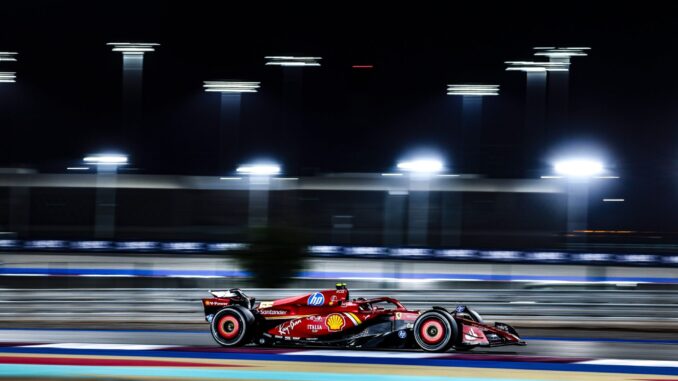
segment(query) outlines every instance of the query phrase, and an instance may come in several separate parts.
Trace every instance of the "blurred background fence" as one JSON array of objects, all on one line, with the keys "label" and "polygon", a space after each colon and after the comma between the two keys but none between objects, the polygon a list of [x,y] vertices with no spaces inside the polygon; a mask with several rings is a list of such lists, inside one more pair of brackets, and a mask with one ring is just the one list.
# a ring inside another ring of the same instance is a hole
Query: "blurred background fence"
[{"label": "blurred background fence", "polygon": [[[542,328],[553,327],[572,328],[648,330],[678,330],[678,304],[673,291],[612,290],[504,289],[500,288],[492,290],[467,288],[454,290],[352,289],[351,296],[368,298],[386,295],[400,299],[407,307],[425,309],[434,305],[453,307],[458,304],[465,304],[477,309],[487,320],[499,320],[521,327]],[[210,296],[205,289],[176,289],[137,288],[125,289],[0,289],[0,321],[51,327],[67,324],[107,323],[148,324],[205,324],[200,299]],[[260,300],[270,300],[309,292],[309,289],[247,289],[246,293]]]}]

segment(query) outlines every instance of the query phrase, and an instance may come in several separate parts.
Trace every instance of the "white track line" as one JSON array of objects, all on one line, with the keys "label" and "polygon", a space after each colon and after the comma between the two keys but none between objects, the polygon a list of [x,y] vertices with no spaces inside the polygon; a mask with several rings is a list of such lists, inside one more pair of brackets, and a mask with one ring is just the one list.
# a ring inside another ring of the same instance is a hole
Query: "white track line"
[{"label": "white track line", "polygon": [[133,344],[111,344],[89,343],[53,343],[51,344],[27,345],[21,347],[40,348],[48,348],[71,349],[84,349],[107,350],[156,350],[170,348],[175,346],[157,345]]},{"label": "white track line", "polygon": [[647,367],[678,367],[678,361],[654,360],[636,360],[614,359],[596,359],[598,360],[593,360],[578,362],[575,364],[600,365],[624,366]]},{"label": "white track line", "polygon": [[347,350],[307,350],[303,351],[283,353],[284,355],[319,356],[355,357],[386,358],[430,358],[447,356],[450,354],[420,353],[385,351],[365,351],[361,350],[357,351]]}]

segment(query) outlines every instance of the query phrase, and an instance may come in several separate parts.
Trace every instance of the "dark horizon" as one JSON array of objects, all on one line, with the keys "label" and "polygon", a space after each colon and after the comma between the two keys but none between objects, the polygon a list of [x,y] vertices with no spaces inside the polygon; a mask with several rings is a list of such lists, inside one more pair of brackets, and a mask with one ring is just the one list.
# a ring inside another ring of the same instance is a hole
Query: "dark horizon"
[{"label": "dark horizon", "polygon": [[[453,14],[438,4],[389,9],[377,6],[344,6],[330,12],[307,6],[204,4],[187,9],[164,2],[116,3],[115,7],[55,1],[8,4],[5,32],[0,38],[0,50],[19,51],[18,63],[3,63],[0,70],[16,70],[18,83],[2,87],[2,124],[13,129],[10,159],[2,164],[31,166],[42,171],[62,172],[67,165],[77,164],[85,153],[120,149],[122,55],[110,51],[107,42],[118,40],[160,42],[158,50],[145,56],[143,87],[143,124],[130,159],[140,173],[229,174],[218,168],[217,143],[219,120],[219,96],[202,92],[203,79],[238,79],[262,81],[260,93],[243,95],[241,125],[243,133],[241,161],[267,154],[285,164],[285,151],[280,149],[283,75],[280,67],[264,67],[264,55],[291,54],[322,56],[322,67],[303,69],[303,122],[297,138],[301,165],[287,170],[291,175],[333,172],[386,172],[409,150],[420,147],[436,149],[445,158],[453,172],[459,158],[460,98],[445,96],[446,84],[472,82],[501,84],[501,96],[486,100],[483,114],[484,174],[494,177],[537,177],[548,170],[548,157],[537,158],[528,169],[521,160],[524,124],[525,74],[505,71],[505,60],[533,59],[533,46],[592,46],[589,57],[574,58],[570,75],[570,119],[560,141],[543,144],[547,151],[572,142],[587,142],[600,148],[613,171],[627,177],[665,177],[675,172],[674,125],[677,117],[672,105],[678,101],[678,78],[671,75],[675,54],[670,37],[678,31],[668,11],[646,16],[628,6],[608,13],[574,6],[564,12],[525,10],[515,6],[487,4],[476,7],[456,7]],[[373,64],[373,69],[351,69],[353,64]]]}]

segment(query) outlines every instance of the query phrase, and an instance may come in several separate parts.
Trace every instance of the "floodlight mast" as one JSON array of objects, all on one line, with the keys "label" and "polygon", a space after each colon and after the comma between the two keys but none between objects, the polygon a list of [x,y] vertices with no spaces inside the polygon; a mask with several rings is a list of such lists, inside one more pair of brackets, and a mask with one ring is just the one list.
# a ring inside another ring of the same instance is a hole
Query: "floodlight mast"
[{"label": "floodlight mast", "polygon": [[[118,168],[128,164],[128,156],[123,154],[113,153],[102,153],[87,156],[83,158],[83,162],[88,165],[94,165],[96,169],[96,188],[95,211],[95,237],[103,239],[113,239],[115,235],[116,197],[117,175]],[[83,167],[71,167],[74,168],[85,168]]]},{"label": "floodlight mast", "polygon": [[[419,156],[400,161],[396,165],[397,170],[407,175],[407,193],[406,191],[408,209],[407,216],[408,221],[407,228],[407,245],[418,246],[426,245],[429,231],[429,193],[430,183],[435,176],[445,171],[445,165],[442,160],[436,157],[426,156]],[[388,206],[393,207],[386,213],[400,215],[404,213],[403,205],[398,206],[396,199],[401,199],[402,193],[389,193],[388,197],[391,201]]]},{"label": "floodlight mast", "polygon": [[112,51],[121,53],[123,58],[122,73],[122,135],[123,144],[127,146],[127,150],[134,152],[136,148],[142,121],[142,92],[143,70],[144,57],[146,53],[154,52],[161,44],[149,42],[109,42],[106,45],[111,47]]},{"label": "floodlight mast", "polygon": [[[570,70],[565,71],[555,71],[549,72],[548,87],[548,102],[547,106],[548,110],[547,117],[548,133],[547,144],[553,144],[562,135],[569,130],[568,126],[569,114],[569,82]],[[550,63],[560,64],[564,64],[571,68],[571,59],[574,57],[584,57],[588,55],[591,47],[534,47],[534,56],[548,58]]]},{"label": "floodlight mast", "polygon": [[283,90],[281,119],[281,137],[279,145],[286,160],[286,168],[292,171],[298,170],[300,166],[301,154],[298,137],[303,130],[304,121],[303,104],[303,78],[305,70],[320,67],[322,58],[318,56],[276,55],[269,55],[265,57],[265,66],[272,67],[282,67],[283,83]]},{"label": "floodlight mast", "polygon": [[589,192],[589,184],[594,179],[598,179],[617,178],[617,176],[609,176],[604,163],[597,159],[584,156],[574,156],[556,160],[553,164],[552,172],[555,174],[541,177],[545,179],[564,179],[567,183],[567,244],[571,246],[582,243],[586,241],[586,235],[581,235],[581,231],[587,230],[588,226]]},{"label": "floodlight mast", "polygon": [[[12,138],[12,130],[10,126],[4,126],[6,133],[9,133],[9,136],[5,136],[0,143],[0,165],[4,165],[12,163],[14,161],[13,152],[14,151],[13,146],[14,143]],[[7,84],[14,84],[16,81],[16,73],[15,71],[0,71],[0,86],[4,86]],[[0,64],[7,62],[17,62],[16,55],[19,53],[5,51],[0,53]],[[9,91],[12,88],[8,88]]]},{"label": "floodlight mast", "polygon": [[506,61],[507,66],[506,70],[511,71],[524,72],[526,75],[525,128],[524,134],[525,140],[523,156],[523,168],[528,173],[533,167],[535,163],[535,157],[541,157],[544,141],[547,134],[546,127],[546,95],[547,73],[556,72],[561,72],[569,70],[569,64],[565,63],[555,62],[523,61]]},{"label": "floodlight mast", "polygon": [[447,84],[447,95],[461,97],[462,105],[461,122],[461,130],[458,135],[453,138],[451,143],[454,147],[454,151],[457,156],[455,162],[458,169],[468,173],[476,173],[483,170],[482,165],[483,161],[481,155],[483,143],[481,139],[482,129],[482,113],[484,98],[489,97],[494,97],[499,95],[500,85],[492,84]]},{"label": "floodlight mast", "polygon": [[225,80],[211,80],[203,82],[203,88],[206,93],[216,93],[220,94],[219,137],[218,142],[219,171],[223,172],[228,168],[232,167],[240,157],[241,153],[240,134],[240,120],[243,94],[257,93],[262,84],[257,81]]},{"label": "floodlight mast", "polygon": [[281,174],[282,170],[280,165],[274,162],[266,161],[261,161],[241,165],[236,168],[236,174],[248,176],[249,196],[248,224],[250,228],[258,228],[267,226],[268,223],[270,182],[272,177]]}]

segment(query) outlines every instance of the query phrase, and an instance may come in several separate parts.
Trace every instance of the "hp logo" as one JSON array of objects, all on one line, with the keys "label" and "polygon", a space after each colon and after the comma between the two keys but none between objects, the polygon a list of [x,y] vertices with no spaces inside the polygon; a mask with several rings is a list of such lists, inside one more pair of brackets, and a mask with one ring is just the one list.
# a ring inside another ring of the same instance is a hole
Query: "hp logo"
[{"label": "hp logo", "polygon": [[308,297],[307,304],[310,306],[321,306],[325,303],[325,299],[323,294],[319,292],[315,292]]}]

